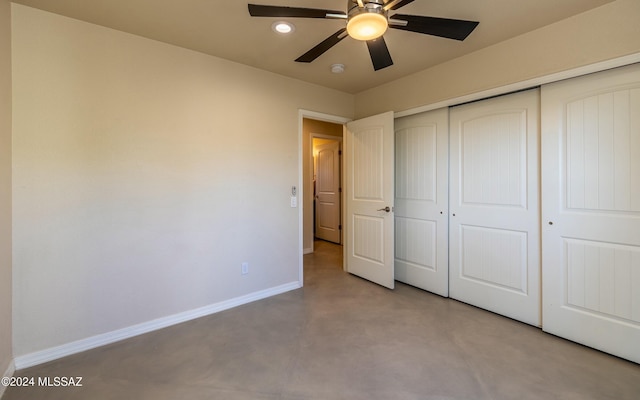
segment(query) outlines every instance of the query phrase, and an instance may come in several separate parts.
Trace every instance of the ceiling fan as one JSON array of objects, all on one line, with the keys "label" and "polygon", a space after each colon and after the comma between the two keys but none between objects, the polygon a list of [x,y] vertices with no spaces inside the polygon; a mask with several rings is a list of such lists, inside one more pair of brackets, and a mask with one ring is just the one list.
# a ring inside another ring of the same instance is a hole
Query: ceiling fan
[{"label": "ceiling fan", "polygon": [[315,18],[338,19],[346,20],[346,27],[342,28],[294,61],[299,62],[310,63],[342,40],[348,36],[361,41],[366,41],[373,65],[375,71],[394,65],[393,61],[383,37],[388,28],[392,28],[463,41],[475,28],[480,22],[443,18],[401,14],[388,15],[390,10],[394,11],[414,1],[415,0],[347,0],[347,12],[321,9],[248,4],[249,13],[253,17],[306,18]]}]

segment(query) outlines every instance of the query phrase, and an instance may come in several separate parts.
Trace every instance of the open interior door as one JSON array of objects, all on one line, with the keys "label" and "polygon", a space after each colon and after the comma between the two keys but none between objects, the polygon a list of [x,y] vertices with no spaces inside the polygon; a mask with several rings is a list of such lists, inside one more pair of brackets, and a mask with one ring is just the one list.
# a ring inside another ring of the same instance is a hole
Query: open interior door
[{"label": "open interior door", "polygon": [[393,211],[394,189],[394,144],[393,111],[348,123],[344,144],[346,216],[345,221],[345,269],[351,273],[391,289],[394,289],[394,222]]}]

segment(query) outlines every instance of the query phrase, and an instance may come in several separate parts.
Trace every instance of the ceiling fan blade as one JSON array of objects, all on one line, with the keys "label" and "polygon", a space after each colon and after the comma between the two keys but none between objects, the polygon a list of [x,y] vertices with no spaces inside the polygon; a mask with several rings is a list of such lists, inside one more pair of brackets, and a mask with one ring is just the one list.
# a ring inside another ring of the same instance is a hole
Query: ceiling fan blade
[{"label": "ceiling fan blade", "polygon": [[262,5],[248,4],[248,9],[251,16],[256,17],[284,17],[307,18],[325,18],[327,14],[338,15],[347,15],[342,11],[320,9],[302,8],[296,7],[276,6]]},{"label": "ceiling fan blade", "polygon": [[413,2],[415,0],[392,0],[388,2],[387,3],[384,7],[385,10],[396,10],[409,4]]},{"label": "ceiling fan blade", "polygon": [[313,61],[325,52],[338,43],[347,36],[345,33],[347,28],[343,28],[338,31],[295,60],[296,62],[300,62],[309,63]]},{"label": "ceiling fan blade", "polygon": [[375,71],[391,66],[393,62],[385,41],[382,36],[376,39],[367,41],[367,45]]},{"label": "ceiling fan blade", "polygon": [[391,22],[389,26],[392,28],[447,38],[462,41],[475,29],[479,22],[462,20],[432,17],[411,15],[396,14],[389,19],[407,21],[407,25],[395,25]]}]

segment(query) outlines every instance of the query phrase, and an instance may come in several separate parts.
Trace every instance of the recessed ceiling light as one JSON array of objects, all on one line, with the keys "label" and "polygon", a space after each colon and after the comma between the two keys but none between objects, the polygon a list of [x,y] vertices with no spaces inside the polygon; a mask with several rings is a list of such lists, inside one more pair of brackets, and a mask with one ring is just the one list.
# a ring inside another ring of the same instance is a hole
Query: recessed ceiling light
[{"label": "recessed ceiling light", "polygon": [[295,29],[294,25],[288,22],[284,21],[278,21],[273,24],[272,25],[272,29],[276,32],[282,34],[287,34],[292,33]]}]

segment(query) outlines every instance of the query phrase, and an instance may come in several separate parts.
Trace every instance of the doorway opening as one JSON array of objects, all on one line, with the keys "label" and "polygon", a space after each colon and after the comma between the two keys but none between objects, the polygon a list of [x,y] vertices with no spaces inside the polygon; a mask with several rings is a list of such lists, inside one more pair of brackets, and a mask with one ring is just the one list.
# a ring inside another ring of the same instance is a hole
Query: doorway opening
[{"label": "doorway opening", "polygon": [[335,133],[329,137],[336,138],[343,138],[345,129],[345,125],[351,119],[332,115],[301,109],[298,113],[298,145],[299,153],[298,157],[299,163],[298,185],[301,200],[298,205],[299,234],[298,238],[299,260],[299,284],[301,288],[304,284],[304,254],[313,253],[314,249],[313,200],[314,196],[312,168],[313,164],[312,133],[320,135],[327,134],[323,131],[317,131],[315,127],[329,123]]},{"label": "doorway opening", "polygon": [[314,241],[318,239],[342,245],[342,168],[341,160],[344,125],[340,123],[312,118],[303,117],[302,123],[303,145],[302,153],[303,165],[303,253],[308,254],[314,252]]}]

